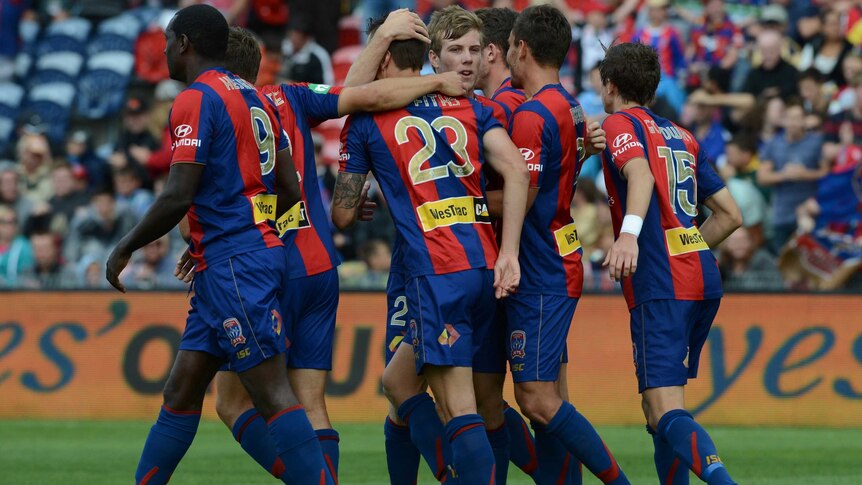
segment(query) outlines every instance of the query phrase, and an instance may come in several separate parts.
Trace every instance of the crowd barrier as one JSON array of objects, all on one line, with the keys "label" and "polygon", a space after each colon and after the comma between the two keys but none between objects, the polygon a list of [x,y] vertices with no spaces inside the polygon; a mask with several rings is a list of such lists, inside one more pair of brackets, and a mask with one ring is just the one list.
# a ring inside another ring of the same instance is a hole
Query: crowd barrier
[{"label": "crowd barrier", "polygon": [[[139,293],[79,292],[61,293],[0,293],[0,418],[154,419],[161,401],[161,393],[184,327],[188,301],[185,293]],[[746,295],[725,296],[702,357],[699,378],[689,386],[687,405],[707,424],[801,426],[862,427],[862,297],[831,295]],[[643,422],[635,377],[626,306],[621,296],[586,296],[578,304],[568,341],[569,357],[568,377],[571,401],[596,424],[637,424]],[[328,383],[328,406],[334,422],[382,422],[387,406],[381,391],[386,308],[383,293],[342,293],[336,335],[334,368]],[[215,417],[213,388],[204,406],[206,416]],[[515,405],[509,382],[506,397]]]}]

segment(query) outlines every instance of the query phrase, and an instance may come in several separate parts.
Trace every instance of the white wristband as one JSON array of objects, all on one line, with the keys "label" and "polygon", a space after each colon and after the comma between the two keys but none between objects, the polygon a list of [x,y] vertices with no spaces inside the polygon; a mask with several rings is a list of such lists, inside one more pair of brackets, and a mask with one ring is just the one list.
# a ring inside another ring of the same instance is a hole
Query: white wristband
[{"label": "white wristband", "polygon": [[640,216],[634,215],[629,214],[624,217],[620,231],[620,233],[628,233],[633,235],[637,238],[641,231],[644,220]]}]

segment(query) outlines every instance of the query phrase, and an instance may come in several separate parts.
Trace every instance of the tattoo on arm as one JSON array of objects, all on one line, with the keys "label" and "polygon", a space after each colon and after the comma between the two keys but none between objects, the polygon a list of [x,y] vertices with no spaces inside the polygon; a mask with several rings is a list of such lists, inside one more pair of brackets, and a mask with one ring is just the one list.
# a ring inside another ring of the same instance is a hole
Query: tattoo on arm
[{"label": "tattoo on arm", "polygon": [[353,209],[357,207],[360,201],[360,197],[366,176],[352,173],[340,173],[337,178],[336,184],[334,189],[333,206],[349,209]]}]

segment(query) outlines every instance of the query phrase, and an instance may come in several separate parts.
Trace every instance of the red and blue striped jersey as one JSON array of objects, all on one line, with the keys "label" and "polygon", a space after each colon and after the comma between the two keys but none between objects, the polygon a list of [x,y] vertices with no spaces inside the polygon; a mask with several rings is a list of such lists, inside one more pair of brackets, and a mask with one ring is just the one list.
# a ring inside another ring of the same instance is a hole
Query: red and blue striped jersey
[{"label": "red and blue striped jersey", "polygon": [[696,300],[722,297],[721,280],[716,260],[700,233],[695,222],[698,212],[698,205],[724,187],[724,183],[706,159],[694,137],[686,130],[644,108],[631,108],[611,115],[602,123],[609,142],[602,158],[615,236],[618,237],[627,204],[627,183],[621,172],[626,163],[635,158],[646,158],[655,181],[655,187],[638,241],[640,248],[637,271],[632,277],[623,279],[623,292],[630,308],[654,299]]},{"label": "red and blue striped jersey", "polygon": [[365,174],[371,171],[379,183],[389,205],[396,228],[403,241],[401,249],[404,271],[412,276],[449,273],[480,268],[493,268],[498,252],[484,195],[484,178],[482,172],[484,161],[483,135],[491,129],[502,128],[489,109],[472,99],[450,97],[440,94],[422,96],[403,109],[373,114],[360,114],[349,117],[343,131],[340,164],[340,172]]},{"label": "red and blue striped jersey", "polygon": [[289,139],[285,136],[274,105],[253,86],[225,69],[217,68],[205,71],[174,100],[169,117],[172,142],[172,163],[196,163],[204,165],[199,186],[187,215],[191,231],[190,252],[196,263],[196,270],[203,271],[208,265],[238,254],[282,245],[271,222],[275,213],[274,173],[277,151],[289,148]]},{"label": "red and blue striped jersey", "polygon": [[685,51],[682,39],[678,31],[670,25],[665,25],[657,29],[652,27],[646,27],[638,30],[633,34],[632,42],[638,42],[652,47],[657,51],[660,62],[662,73],[672,77],[676,77],[680,70],[686,67]]},{"label": "red and blue striped jersey", "polygon": [[523,91],[512,87],[511,78],[506,78],[499,88],[491,95],[491,99],[503,105],[507,112],[508,119],[510,118],[514,112],[525,100],[525,95]]},{"label": "red and blue striped jersey", "polygon": [[531,176],[531,187],[538,187],[538,193],[524,221],[519,258],[522,276],[518,292],[579,297],[583,286],[582,250],[571,213],[571,203],[576,187],[577,177],[585,156],[584,143],[586,120],[581,106],[559,83],[544,87],[515,111],[510,128],[510,136],[524,158]]},{"label": "red and blue striped jersey", "polygon": [[262,90],[275,104],[286,132],[292,141],[292,153],[300,180],[301,202],[279,220],[276,225],[288,251],[288,273],[290,279],[309,276],[327,271],[341,263],[333,242],[331,226],[322,200],[317,173],[314,146],[310,129],[322,121],[339,117],[338,108],[338,98],[343,88],[305,83],[299,84],[283,84],[279,86],[266,86]]}]

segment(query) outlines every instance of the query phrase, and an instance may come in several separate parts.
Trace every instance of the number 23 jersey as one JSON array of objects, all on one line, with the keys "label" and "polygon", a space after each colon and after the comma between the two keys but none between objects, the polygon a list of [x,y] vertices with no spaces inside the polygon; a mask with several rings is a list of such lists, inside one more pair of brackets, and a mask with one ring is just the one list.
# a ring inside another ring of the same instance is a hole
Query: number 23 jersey
[{"label": "number 23 jersey", "polygon": [[483,134],[489,130],[502,127],[490,110],[473,100],[434,94],[421,97],[402,109],[372,114],[364,113],[349,117],[343,130],[340,163],[340,172],[363,174],[372,172],[380,184],[391,211],[397,231],[403,238],[403,267],[410,276],[441,274],[480,268],[493,268],[497,255],[497,247],[484,195],[482,168],[484,161]]},{"label": "number 23 jersey", "polygon": [[646,301],[658,299],[697,300],[722,297],[721,282],[716,260],[700,233],[695,222],[698,212],[697,206],[724,187],[724,183],[712,168],[693,136],[686,130],[644,108],[631,108],[613,114],[604,121],[603,127],[607,135],[608,144],[602,156],[604,173],[615,234],[618,238],[627,203],[627,182],[622,175],[623,166],[634,158],[646,158],[655,181],[655,185],[638,243],[639,247],[638,268],[632,277],[623,279],[623,291],[630,309]]}]

